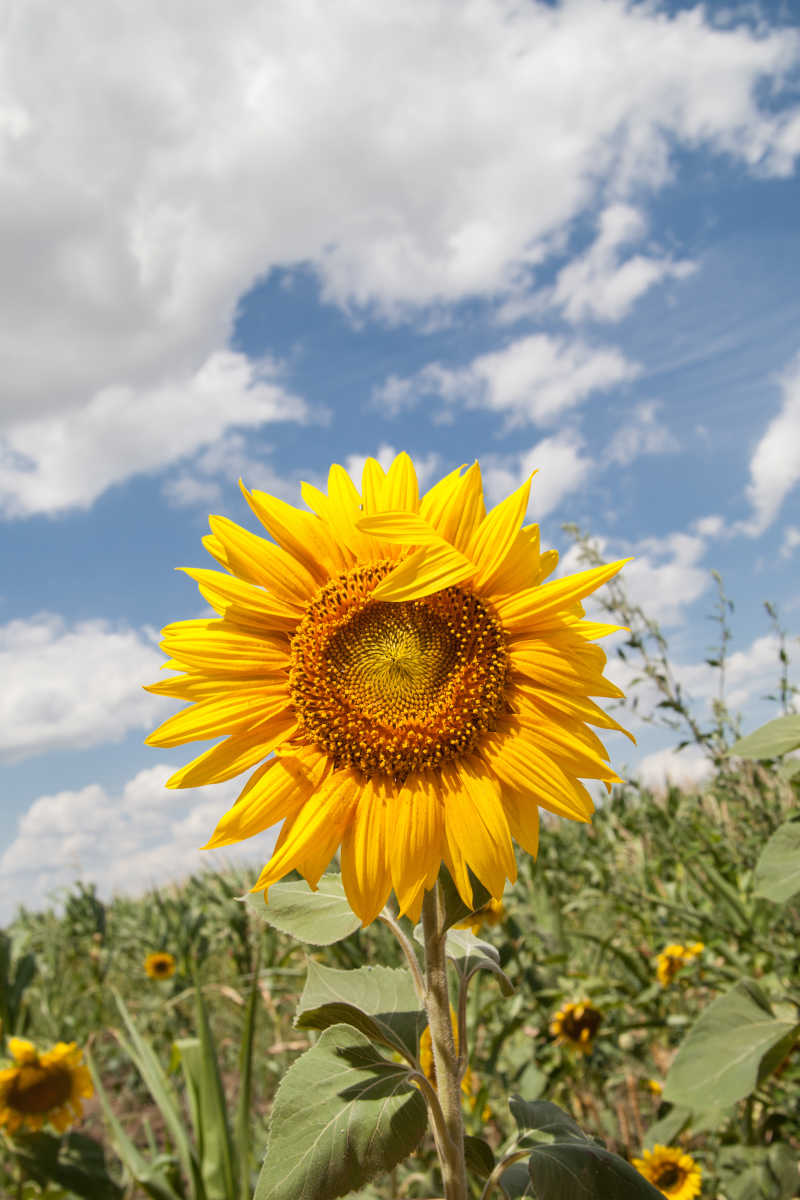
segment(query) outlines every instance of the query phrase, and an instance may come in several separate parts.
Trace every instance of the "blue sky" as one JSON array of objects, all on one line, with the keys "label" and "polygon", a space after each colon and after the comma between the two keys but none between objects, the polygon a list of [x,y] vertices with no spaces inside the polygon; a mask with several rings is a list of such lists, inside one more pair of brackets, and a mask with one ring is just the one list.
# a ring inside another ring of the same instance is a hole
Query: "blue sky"
[{"label": "blue sky", "polygon": [[[747,728],[773,714],[759,698],[775,687],[778,651],[761,603],[775,602],[790,633],[797,635],[800,546],[800,185],[800,20],[791,4],[627,4],[619,0],[477,0],[457,6],[445,0],[210,6],[199,23],[195,4],[86,5],[80,15],[31,0],[6,29],[7,78],[0,99],[3,191],[4,385],[0,416],[0,655],[4,800],[0,814],[0,919],[83,876],[108,894],[182,875],[210,857],[196,852],[236,793],[235,785],[168,793],[162,783],[188,751],[152,751],[142,741],[171,705],[140,690],[160,668],[159,627],[205,609],[178,565],[205,565],[201,541],[210,511],[250,524],[237,479],[299,503],[299,480],[321,483],[332,460],[358,470],[365,455],[410,451],[425,483],[478,457],[493,502],[538,468],[529,515],[570,568],[576,561],[560,523],[577,522],[599,539],[608,557],[636,556],[625,572],[633,596],[665,626],[680,676],[702,715],[715,683],[703,660],[712,640],[713,568],[735,602],[729,687]],[[700,759],[670,754],[672,739],[637,723],[638,749],[609,738],[614,762],[649,781],[700,778]],[[252,862],[268,856],[268,834],[241,849]],[[609,674],[625,687],[626,668],[612,659]]]}]

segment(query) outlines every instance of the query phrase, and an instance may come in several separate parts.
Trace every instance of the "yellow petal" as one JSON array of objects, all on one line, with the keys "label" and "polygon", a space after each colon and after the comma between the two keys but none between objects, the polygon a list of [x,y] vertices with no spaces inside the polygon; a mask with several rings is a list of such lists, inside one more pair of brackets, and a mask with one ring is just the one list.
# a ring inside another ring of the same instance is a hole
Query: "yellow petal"
[{"label": "yellow petal", "polygon": [[521,593],[499,599],[495,605],[507,632],[535,631],[538,625],[553,613],[590,594],[616,574],[631,559],[630,558],[581,572],[528,589]]},{"label": "yellow petal", "polygon": [[497,732],[484,735],[479,745],[480,755],[503,785],[509,785],[512,789],[527,791],[539,806],[559,815],[583,822],[588,821],[594,807],[591,797],[579,781],[570,778],[541,748],[534,740],[534,735],[525,730],[512,718],[501,722]]},{"label": "yellow petal", "polygon": [[499,570],[490,578],[490,590],[498,596],[527,589],[540,582],[541,574],[541,560],[539,544],[539,525],[532,525],[520,529]]},{"label": "yellow petal", "polygon": [[312,785],[297,773],[290,770],[280,758],[274,757],[256,771],[235,804],[219,821],[209,841],[202,849],[215,849],[245,840],[292,816],[302,807],[312,790]]},{"label": "yellow petal", "polygon": [[284,604],[275,597],[235,577],[211,570],[194,568],[178,568],[197,582],[201,594],[213,608],[230,622],[256,632],[283,630],[292,631],[296,628],[299,618],[297,609]]},{"label": "yellow petal", "polygon": [[623,696],[622,690],[602,675],[606,657],[601,648],[567,632],[540,638],[512,638],[507,652],[511,669],[528,678],[531,684],[561,692],[619,698]]},{"label": "yellow petal", "polygon": [[485,516],[480,467],[477,462],[471,465],[463,476],[454,471],[429,490],[420,504],[420,515],[430,522],[441,536],[465,554],[475,531]]},{"label": "yellow petal", "polygon": [[211,515],[209,522],[214,534],[223,544],[233,573],[263,587],[288,607],[301,611],[318,590],[318,584],[313,576],[295,557],[276,545],[251,533],[224,517]]},{"label": "yellow petal", "polygon": [[538,852],[540,823],[538,806],[530,794],[512,787],[505,782],[501,788],[501,798],[513,840],[526,852],[536,859]]},{"label": "yellow petal", "polygon": [[369,514],[377,513],[380,509],[384,481],[386,477],[383,468],[375,458],[368,457],[365,461],[362,473],[362,505],[364,513]]},{"label": "yellow petal", "polygon": [[413,463],[407,453],[401,452],[393,461],[386,476],[381,493],[381,508],[417,513],[419,507],[419,495],[417,478]]},{"label": "yellow petal", "polygon": [[360,518],[357,523],[358,528],[371,535],[393,544],[409,546],[449,546],[429,522],[416,513],[393,511],[385,511],[373,515]]},{"label": "yellow petal", "polygon": [[474,574],[474,564],[452,547],[441,545],[421,548],[403,561],[382,580],[372,593],[372,600],[393,601],[405,601],[418,599],[463,582]]},{"label": "yellow petal", "polygon": [[519,691],[530,693],[535,702],[549,712],[556,723],[562,720],[564,715],[598,727],[622,732],[635,746],[636,742],[635,737],[595,703],[587,697],[561,694],[545,689],[540,689],[528,681],[523,685],[518,683]]},{"label": "yellow petal", "polygon": [[[189,701],[196,701],[214,698],[222,698],[236,691],[250,691],[264,682],[265,678],[263,672],[253,676],[216,676],[199,675],[191,672],[164,680],[151,685],[144,685],[143,689],[151,693]],[[175,669],[179,669],[179,665],[175,663]]]},{"label": "yellow petal", "polygon": [[253,512],[275,541],[288,553],[298,560],[319,585],[323,585],[332,571],[337,572],[344,570],[348,564],[346,557],[342,555],[328,526],[317,515],[296,508],[280,499],[255,489],[249,493],[240,480],[240,487]]},{"label": "yellow petal", "polygon": [[[265,866],[252,891],[265,890],[313,854],[315,865],[324,860],[326,865],[330,862],[351,821],[360,791],[361,777],[348,767],[330,775],[321,788],[309,798],[294,818],[290,834]],[[309,881],[313,888],[318,879]]]},{"label": "yellow petal", "polygon": [[204,620],[200,619],[174,623],[163,628],[160,646],[164,652],[183,665],[219,675],[253,674],[284,671],[289,668],[289,641],[284,635],[265,633],[259,636],[237,628],[220,619]]},{"label": "yellow petal", "polygon": [[468,867],[496,899],[502,895],[507,878],[516,880],[516,866],[508,823],[500,799],[498,786],[479,760],[468,754],[454,763],[445,764],[441,772],[441,784],[444,807],[446,839],[451,852],[456,843]]},{"label": "yellow petal", "polygon": [[[380,777],[375,777],[362,786],[353,818],[343,837],[340,860],[342,880],[350,906],[365,926],[372,922],[384,906],[391,890],[391,878],[388,861],[387,805],[394,801],[392,784],[388,784]],[[394,812],[392,818],[392,844],[395,853]]]},{"label": "yellow petal", "polygon": [[467,554],[475,563],[478,569],[475,581],[476,587],[489,587],[492,579],[500,570],[520,531],[528,506],[532,475],[519,488],[489,512],[475,531],[468,547]]},{"label": "yellow petal", "polygon": [[393,888],[398,901],[400,915],[407,915],[422,898],[423,892],[430,889],[437,878],[442,859],[443,841],[443,810],[436,774],[432,771],[409,775],[393,800],[390,831],[391,843],[389,856]]},{"label": "yellow petal", "polygon": [[298,725],[296,714],[292,710],[283,712],[243,734],[235,734],[208,750],[172,775],[165,784],[169,788],[179,788],[208,785],[230,779],[253,767],[274,750],[276,746],[289,739],[296,732]]},{"label": "yellow petal", "polygon": [[262,685],[249,691],[239,690],[222,697],[198,702],[170,717],[145,739],[147,744],[163,748],[179,745],[189,741],[213,738],[258,724],[288,709],[291,703],[286,683]]}]

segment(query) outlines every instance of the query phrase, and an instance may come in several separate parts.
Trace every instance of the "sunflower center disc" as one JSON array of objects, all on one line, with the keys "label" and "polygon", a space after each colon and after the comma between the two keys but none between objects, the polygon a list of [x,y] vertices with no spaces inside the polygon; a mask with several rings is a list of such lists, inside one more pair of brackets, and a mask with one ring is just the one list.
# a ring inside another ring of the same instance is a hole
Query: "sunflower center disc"
[{"label": "sunflower center disc", "polygon": [[70,1097],[72,1088],[72,1078],[69,1070],[61,1067],[46,1067],[30,1065],[22,1067],[9,1093],[8,1100],[9,1106],[17,1111],[31,1115],[42,1114],[60,1106]]},{"label": "sunflower center disc", "polygon": [[658,1177],[657,1186],[661,1189],[668,1187],[673,1187],[679,1183],[683,1183],[683,1172],[677,1164],[669,1163],[658,1172]]},{"label": "sunflower center disc", "polygon": [[385,773],[401,781],[411,772],[427,769],[473,749],[480,735],[493,726],[493,719],[503,705],[508,662],[502,629],[487,607],[468,589],[453,586],[424,599],[405,602],[372,601],[370,594],[396,563],[388,561],[356,568],[325,585],[311,603],[292,641],[291,694],[308,735],[332,758],[336,767],[351,765],[366,774]]}]

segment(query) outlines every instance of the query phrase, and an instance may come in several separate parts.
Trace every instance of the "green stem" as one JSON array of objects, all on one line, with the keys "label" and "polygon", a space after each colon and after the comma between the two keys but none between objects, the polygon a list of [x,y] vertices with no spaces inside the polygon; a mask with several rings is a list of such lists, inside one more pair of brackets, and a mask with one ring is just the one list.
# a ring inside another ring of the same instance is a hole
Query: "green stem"
[{"label": "green stem", "polygon": [[431,1037],[437,1093],[445,1124],[446,1134],[436,1138],[442,1171],[445,1200],[468,1200],[459,1063],[453,1035],[445,949],[444,902],[438,883],[433,891],[426,893],[422,909],[422,918],[425,953],[424,975],[425,981],[425,1005]]}]

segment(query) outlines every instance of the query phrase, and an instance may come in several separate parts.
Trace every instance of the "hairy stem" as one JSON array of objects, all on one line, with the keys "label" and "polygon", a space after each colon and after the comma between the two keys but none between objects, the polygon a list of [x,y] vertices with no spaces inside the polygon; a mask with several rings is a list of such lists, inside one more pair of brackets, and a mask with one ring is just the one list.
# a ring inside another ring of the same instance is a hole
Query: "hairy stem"
[{"label": "hairy stem", "polygon": [[438,883],[433,891],[426,894],[423,903],[422,914],[425,954],[425,1005],[431,1036],[437,1093],[446,1129],[446,1136],[437,1138],[437,1148],[441,1162],[445,1200],[467,1200],[468,1196],[460,1083],[461,1072],[452,1029],[445,948],[444,903]]}]

